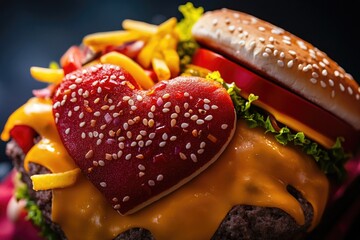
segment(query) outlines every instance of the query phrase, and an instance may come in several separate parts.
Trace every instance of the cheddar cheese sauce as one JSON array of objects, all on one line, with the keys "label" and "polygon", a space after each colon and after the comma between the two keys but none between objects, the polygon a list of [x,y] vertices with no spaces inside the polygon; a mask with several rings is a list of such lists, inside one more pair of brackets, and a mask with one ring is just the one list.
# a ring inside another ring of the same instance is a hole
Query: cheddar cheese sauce
[{"label": "cheddar cheese sauce", "polygon": [[[68,187],[53,189],[52,210],[52,220],[60,225],[69,240],[81,238],[86,239],[112,239],[122,232],[134,227],[141,227],[150,230],[157,240],[179,239],[210,239],[230,209],[235,205],[244,204],[259,206],[280,208],[289,214],[300,224],[304,224],[304,215],[300,205],[293,196],[287,192],[286,187],[290,184],[302,193],[305,198],[311,203],[314,209],[314,216],[311,229],[317,225],[323,213],[328,196],[329,186],[326,176],[321,172],[312,158],[291,147],[283,147],[270,135],[265,135],[263,129],[249,129],[243,120],[239,120],[234,137],[220,158],[204,172],[179,189],[136,213],[126,216],[119,215],[98,191],[81,173],[74,184]],[[52,113],[52,104],[51,100],[34,97],[12,114],[5,127],[1,137],[6,141],[10,139],[9,132],[16,125],[27,125],[33,128],[42,136],[42,140],[29,151],[25,159],[25,167],[30,161],[46,166],[53,174],[67,171],[78,168],[63,146],[58,135]]]}]

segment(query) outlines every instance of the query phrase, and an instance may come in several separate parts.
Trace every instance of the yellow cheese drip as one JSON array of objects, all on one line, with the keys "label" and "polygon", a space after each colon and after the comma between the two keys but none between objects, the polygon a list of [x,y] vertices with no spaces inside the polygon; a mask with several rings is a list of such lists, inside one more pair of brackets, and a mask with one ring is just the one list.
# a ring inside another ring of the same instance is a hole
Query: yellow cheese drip
[{"label": "yellow cheese drip", "polygon": [[[178,240],[191,239],[210,239],[229,210],[234,206],[240,204],[280,208],[289,214],[300,224],[304,224],[304,215],[298,202],[285,190],[288,184],[297,188],[312,205],[314,209],[314,218],[312,224],[312,228],[318,224],[325,207],[329,188],[327,178],[318,168],[313,160],[294,148],[281,146],[270,135],[265,136],[262,129],[249,129],[243,121],[238,121],[236,132],[233,139],[225,151],[215,163],[189,183],[167,196],[134,214],[127,216],[122,216],[112,209],[100,193],[86,178],[81,175],[75,184],[65,189],[53,189],[52,212],[52,219],[61,226],[69,240],[81,238],[86,239],[112,239],[122,232],[133,227],[142,227],[151,231],[157,240],[170,239]],[[54,172],[60,172],[70,170],[76,167],[73,161],[68,155],[61,143],[57,134],[51,111],[51,102],[34,98],[14,113],[9,119],[2,134],[2,139],[7,140],[10,129],[17,124],[25,124],[34,128],[44,139],[40,142],[27,154],[26,159],[36,162],[50,169]]]}]

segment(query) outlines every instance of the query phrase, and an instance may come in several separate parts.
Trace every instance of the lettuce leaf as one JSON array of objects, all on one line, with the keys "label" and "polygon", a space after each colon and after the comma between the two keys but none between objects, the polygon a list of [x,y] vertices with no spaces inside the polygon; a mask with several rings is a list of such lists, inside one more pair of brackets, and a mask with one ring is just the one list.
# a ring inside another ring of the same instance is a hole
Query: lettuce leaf
[{"label": "lettuce leaf", "polygon": [[[34,200],[32,200],[29,194],[27,185],[23,183],[19,180],[17,184],[16,183],[15,196],[17,200],[23,199],[26,200],[26,205],[25,207],[27,211],[27,214],[26,219],[30,221],[36,226],[39,228],[40,234],[45,239],[51,240],[55,240],[59,239],[59,238],[55,232],[49,227],[44,218],[40,209]],[[18,174],[18,178],[20,178],[20,174]]]},{"label": "lettuce leaf", "polygon": [[198,45],[192,37],[191,31],[193,26],[202,15],[204,12],[204,8],[200,7],[196,8],[190,1],[185,4],[179,6],[179,11],[182,13],[183,17],[178,23],[176,27],[176,31],[179,37],[179,42],[177,47],[177,51],[179,55],[181,68],[184,69],[185,66],[190,63],[193,55],[198,47]]},{"label": "lettuce leaf", "polygon": [[302,132],[293,132],[286,126],[278,130],[275,129],[271,123],[269,114],[251,104],[259,98],[253,94],[249,95],[248,100],[240,96],[240,90],[234,83],[228,84],[222,79],[219,72],[215,71],[216,72],[209,73],[206,77],[207,79],[211,79],[218,82],[226,89],[232,100],[236,111],[239,118],[245,119],[250,128],[260,127],[264,129],[265,134],[271,133],[280,144],[285,145],[294,145],[299,147],[307,154],[313,157],[313,158],[317,163],[322,171],[326,174],[336,174],[340,180],[347,174],[344,168],[344,164],[351,155],[345,152],[341,144],[344,139],[338,137],[334,145],[329,150],[322,147],[317,143],[306,137],[306,135]]}]

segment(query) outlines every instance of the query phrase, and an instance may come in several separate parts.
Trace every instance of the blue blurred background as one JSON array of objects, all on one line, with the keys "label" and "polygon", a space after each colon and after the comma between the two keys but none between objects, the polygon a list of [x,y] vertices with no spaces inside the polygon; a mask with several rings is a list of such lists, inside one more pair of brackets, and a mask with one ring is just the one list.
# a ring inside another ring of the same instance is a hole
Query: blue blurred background
[{"label": "blue blurred background", "polygon": [[[29,72],[31,66],[47,67],[50,61],[57,61],[70,45],[81,43],[83,37],[90,33],[120,29],[122,20],[127,18],[158,24],[172,16],[181,17],[177,7],[187,1],[156,0],[148,1],[142,0],[120,1],[96,0],[28,1],[23,0],[7,1],[0,0],[0,128],[2,129],[9,115],[32,95],[31,90],[46,86],[32,79]],[[310,42],[320,49],[326,52],[356,79],[360,80],[360,74],[358,64],[360,54],[358,40],[355,36],[360,28],[356,2],[351,0],[333,0],[329,1],[315,0],[292,1],[274,0],[249,0],[233,1],[220,0],[216,1],[192,1],[195,6],[202,6],[207,10],[225,7],[247,12],[284,28]],[[5,142],[0,143],[0,179],[9,170],[11,166],[5,156]]]}]

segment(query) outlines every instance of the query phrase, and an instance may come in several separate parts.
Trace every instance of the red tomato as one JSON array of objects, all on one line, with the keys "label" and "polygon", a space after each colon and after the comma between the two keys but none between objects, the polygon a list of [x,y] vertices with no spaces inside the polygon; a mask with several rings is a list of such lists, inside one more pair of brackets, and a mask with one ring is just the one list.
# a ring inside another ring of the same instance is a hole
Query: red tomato
[{"label": "red tomato", "polygon": [[60,61],[61,67],[63,68],[64,72],[65,75],[82,67],[82,60],[84,57],[84,55],[81,49],[77,46],[72,46],[67,50],[61,58]]},{"label": "red tomato", "polygon": [[251,93],[260,97],[254,104],[264,108],[276,117],[278,114],[282,115],[283,119],[291,119],[295,120],[299,123],[308,127],[334,141],[339,136],[343,137],[347,140],[343,144],[344,148],[348,150],[355,150],[357,141],[359,143],[359,133],[353,127],[321,108],[272,82],[267,80],[253,72],[231,61],[220,55],[209,50],[200,48],[194,55],[192,60],[192,64],[214,71],[219,71],[222,77],[226,82],[230,83],[234,82],[241,89],[241,93],[246,97]]},{"label": "red tomato", "polygon": [[10,132],[11,137],[12,137],[21,148],[25,154],[33,147],[34,143],[34,138],[38,135],[36,131],[32,128],[28,126],[24,125],[16,125]]}]

